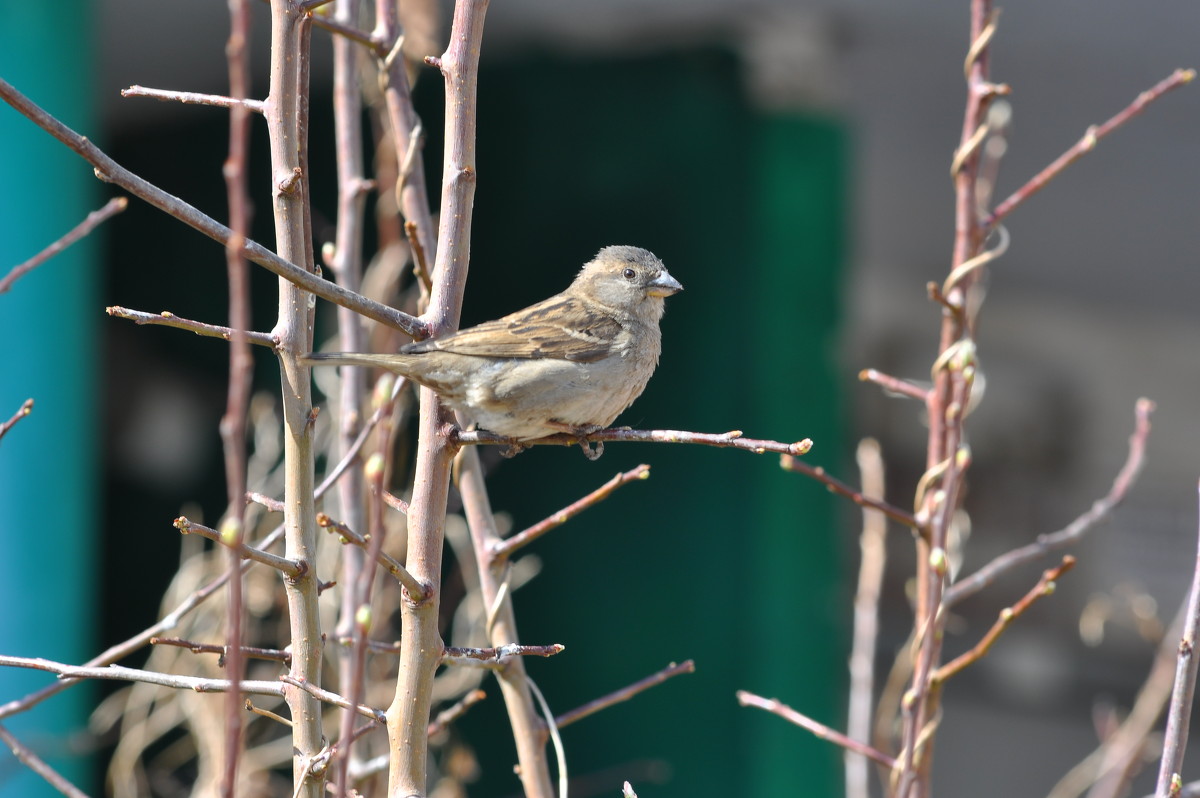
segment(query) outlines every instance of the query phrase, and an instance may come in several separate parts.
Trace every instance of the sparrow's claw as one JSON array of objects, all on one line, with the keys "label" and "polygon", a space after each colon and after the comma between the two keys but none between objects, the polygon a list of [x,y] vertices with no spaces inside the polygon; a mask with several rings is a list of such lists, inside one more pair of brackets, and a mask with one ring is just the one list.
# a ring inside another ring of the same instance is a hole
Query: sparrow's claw
[{"label": "sparrow's claw", "polygon": [[594,461],[600,458],[604,452],[604,441],[595,441],[593,447],[592,442],[581,439],[578,442],[588,460]]},{"label": "sparrow's claw", "polygon": [[529,448],[528,446],[514,441],[500,451],[501,456],[507,459],[514,457]]}]

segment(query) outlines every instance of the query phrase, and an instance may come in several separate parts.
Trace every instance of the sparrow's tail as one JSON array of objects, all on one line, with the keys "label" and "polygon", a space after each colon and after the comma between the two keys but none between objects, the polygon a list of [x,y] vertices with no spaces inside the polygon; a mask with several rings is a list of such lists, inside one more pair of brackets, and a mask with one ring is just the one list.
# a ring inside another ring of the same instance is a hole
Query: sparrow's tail
[{"label": "sparrow's tail", "polygon": [[316,352],[304,355],[299,359],[303,365],[316,366],[350,366],[381,367],[386,368],[386,363],[382,355],[366,353]]}]

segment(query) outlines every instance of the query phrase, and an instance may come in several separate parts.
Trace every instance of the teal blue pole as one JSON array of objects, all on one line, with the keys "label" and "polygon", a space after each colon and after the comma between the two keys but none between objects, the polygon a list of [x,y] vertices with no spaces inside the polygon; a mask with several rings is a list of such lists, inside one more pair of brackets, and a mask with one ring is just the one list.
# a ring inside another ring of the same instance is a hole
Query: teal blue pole
[{"label": "teal blue pole", "polygon": [[[0,299],[0,321],[7,344],[0,359],[0,415],[6,420],[26,398],[34,398],[33,412],[14,426],[0,443],[0,653],[80,663],[94,654],[96,564],[102,517],[97,488],[98,397],[96,336],[102,312],[98,299],[98,247],[87,238],[17,281]],[[83,161],[7,106],[0,107],[0,275],[32,256],[70,230],[101,202],[92,170]],[[0,76],[73,128],[95,134],[91,7],[87,0],[66,0],[56,3],[9,3],[0,32]],[[27,712],[2,721],[12,733],[85,791],[91,791],[89,762],[72,752],[72,737],[86,725],[90,688],[74,687]],[[0,797],[29,798],[59,794],[20,764],[6,748],[0,751]],[[0,668],[0,704],[51,682],[54,678],[36,671]]]}]

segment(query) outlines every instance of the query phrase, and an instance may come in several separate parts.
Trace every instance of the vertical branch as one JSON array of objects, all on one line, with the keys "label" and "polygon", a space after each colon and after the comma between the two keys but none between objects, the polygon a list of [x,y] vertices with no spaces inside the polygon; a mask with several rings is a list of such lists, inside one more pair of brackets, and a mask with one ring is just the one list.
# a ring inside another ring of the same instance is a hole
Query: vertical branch
[{"label": "vertical branch", "polygon": [[[225,247],[229,287],[230,365],[226,412],[219,424],[224,450],[228,505],[222,536],[231,544],[227,549],[230,571],[227,628],[226,667],[234,686],[225,697],[225,757],[220,794],[229,797],[235,795],[241,747],[243,706],[238,686],[245,670],[242,649],[242,580],[238,547],[243,543],[247,475],[246,420],[251,388],[253,360],[247,332],[251,326],[248,265],[241,252],[249,234],[250,214],[247,170],[250,112],[244,103],[234,103],[230,109],[230,134],[229,153],[223,169],[227,187],[231,235]],[[231,30],[226,49],[231,97],[243,101],[249,94],[248,54],[250,22],[249,0],[229,0]]]},{"label": "vertical branch", "polygon": [[[423,161],[421,156],[420,123],[412,103],[410,86],[402,49],[403,38],[400,30],[397,3],[393,0],[376,0],[376,27],[374,38],[383,43],[385,53],[380,66],[383,94],[395,149],[398,173],[396,187],[397,203],[404,218],[416,226],[416,241],[429,258],[433,258],[436,239],[429,207]],[[422,300],[426,300],[424,283],[419,281]]]},{"label": "vertical branch", "polygon": [[[503,589],[510,567],[510,558],[494,556],[495,547],[501,540],[486,492],[480,461],[475,447],[466,447],[460,454],[459,484],[478,567],[483,604],[488,614],[487,632],[490,645],[495,647],[519,641],[510,591]],[[523,657],[514,656],[505,658],[503,667],[497,674],[517,747],[520,777],[526,798],[553,798],[554,794],[545,749],[545,730],[529,687]]]},{"label": "vertical branch", "polygon": [[[326,262],[340,285],[355,292],[360,291],[363,271],[363,235],[366,192],[361,118],[362,104],[357,44],[342,36],[333,36],[333,96],[338,192],[336,240],[331,252],[327,251]],[[341,457],[349,452],[362,426],[366,388],[366,369],[344,367],[340,372],[339,417],[337,421],[337,451]],[[364,553],[357,547],[346,546],[341,549],[341,600],[337,628],[338,637],[353,637],[358,602],[353,595],[363,564]],[[365,530],[363,471],[359,468],[350,468],[337,484],[341,518],[352,529]],[[339,348],[343,351],[366,351],[364,328],[359,314],[338,307]],[[333,18],[343,25],[356,26],[359,18],[360,0],[339,0],[333,10]],[[343,651],[339,664],[339,689],[344,693],[353,679],[356,668],[351,653]],[[341,753],[348,764],[350,747],[348,739]],[[347,739],[344,732],[338,739]]]},{"label": "vertical branch", "polygon": [[[869,740],[871,735],[871,710],[874,688],[874,661],[878,636],[878,606],[886,556],[887,516],[872,507],[864,507],[862,532],[860,538],[861,558],[858,583],[854,604],[853,642],[849,666],[850,676],[850,694],[846,737],[861,741]],[[858,446],[857,457],[861,474],[862,494],[866,497],[882,501],[884,497],[884,468],[878,441],[866,438]],[[867,757],[848,748],[844,754],[846,798],[869,798],[869,770]]]},{"label": "vertical branch", "polygon": [[1179,645],[1175,681],[1168,712],[1163,752],[1156,789],[1156,798],[1178,797],[1182,784],[1182,767],[1188,735],[1197,675],[1197,660],[1195,654],[1195,645],[1200,626],[1200,552],[1199,550],[1183,626],[1183,633]]},{"label": "vertical branch", "polygon": [[[450,467],[454,452],[447,436],[449,418],[431,389],[421,389],[418,444],[413,493],[408,519],[408,571],[431,588],[428,598],[418,603],[406,599],[401,609],[403,647],[401,652],[396,694],[387,714],[391,755],[389,763],[389,794],[395,796],[425,795],[428,730],[434,673],[444,647],[437,627],[443,533]],[[435,337],[457,328],[469,259],[469,240],[475,184],[476,87],[483,26],[488,0],[457,0],[448,48],[439,61],[446,85],[446,135],[439,235],[431,301],[424,318]]]},{"label": "vertical branch", "polygon": [[926,472],[921,481],[915,503],[918,520],[928,523],[929,537],[917,539],[917,569],[916,650],[911,686],[903,701],[902,747],[895,774],[897,795],[904,798],[927,795],[932,754],[932,724],[938,712],[938,698],[929,681],[940,660],[943,622],[942,595],[945,586],[947,536],[960,500],[969,458],[964,443],[962,425],[974,370],[973,320],[968,312],[968,293],[980,272],[958,268],[980,255],[984,241],[977,185],[980,151],[987,134],[985,122],[988,107],[998,88],[988,80],[989,43],[996,23],[991,0],[971,0],[971,44],[966,61],[967,97],[961,140],[951,168],[955,187],[955,237],[950,273],[961,277],[946,282],[939,348],[933,371],[934,385],[927,398],[929,425]]},{"label": "vertical branch", "polygon": [[[305,683],[319,684],[322,642],[317,601],[317,579],[314,571],[316,536],[312,434],[312,404],[309,372],[297,359],[312,349],[312,296],[282,278],[279,285],[279,312],[274,334],[279,343],[278,351],[281,368],[284,426],[285,492],[284,500],[285,556],[308,567],[299,577],[284,580],[289,613],[291,658],[290,676]],[[310,272],[314,270],[308,217],[309,179],[306,169],[308,91],[309,17],[288,0],[271,0],[272,43],[270,89],[264,111],[270,138],[273,212],[278,254]],[[291,714],[296,795],[317,798],[323,794],[322,776],[312,761],[323,748],[320,701],[303,689],[287,684],[284,694]]]}]

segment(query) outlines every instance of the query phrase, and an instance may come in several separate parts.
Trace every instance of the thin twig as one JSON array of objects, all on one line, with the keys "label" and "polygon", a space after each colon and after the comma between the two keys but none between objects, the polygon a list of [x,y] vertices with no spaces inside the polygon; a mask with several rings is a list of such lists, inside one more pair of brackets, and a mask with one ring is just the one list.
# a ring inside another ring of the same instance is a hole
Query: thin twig
[{"label": "thin twig", "polygon": [[[108,315],[129,320],[139,325],[161,325],[190,331],[201,336],[219,338],[228,341],[232,340],[234,332],[233,328],[199,322],[179,317],[168,311],[155,314],[131,309],[120,306],[110,306],[105,309]],[[252,331],[244,332],[248,343],[275,349],[278,343],[273,336],[267,333]]]},{"label": "thin twig", "polygon": [[192,521],[180,515],[172,524],[183,534],[196,534],[218,543],[234,551],[243,558],[253,560],[276,569],[294,579],[308,570],[293,560],[266,552],[243,543],[226,539],[222,532]]},{"label": "thin twig", "polygon": [[[30,658],[0,655],[0,666],[30,669],[54,673],[64,679],[91,679],[107,681],[121,681],[145,683],[203,693],[223,693],[231,689],[233,683],[229,680],[177,675],[113,665],[102,667],[77,666],[39,658]],[[240,689],[246,693],[281,696],[283,692],[282,684],[275,681],[247,680],[240,683]]]},{"label": "thin twig", "polygon": [[736,694],[739,704],[743,706],[751,706],[763,709],[805,729],[821,739],[827,740],[846,749],[865,756],[889,769],[895,767],[896,761],[891,757],[864,743],[851,739],[845,735],[800,713],[775,699],[767,699],[740,689]]},{"label": "thin twig", "polygon": [[[401,563],[388,553],[381,550],[376,554],[376,561],[395,577],[406,590],[414,601],[423,601],[428,593],[428,588],[417,580]],[[367,551],[371,548],[371,541],[351,529],[346,525],[336,521],[324,513],[317,513],[317,525],[337,534],[345,541]]]},{"label": "thin twig", "polygon": [[997,206],[984,222],[985,226],[992,227],[1040,190],[1065,169],[1096,146],[1099,141],[1117,128],[1144,111],[1148,105],[1170,91],[1191,82],[1195,77],[1195,69],[1177,69],[1176,71],[1150,89],[1143,92],[1126,108],[1101,125],[1090,127],[1079,141]]},{"label": "thin twig", "polygon": [[1135,430],[1130,434],[1127,459],[1117,475],[1107,495],[1093,503],[1092,507],[1061,530],[1041,535],[1032,543],[1001,555],[971,575],[959,581],[947,589],[944,600],[946,606],[950,607],[990,585],[1001,575],[1019,566],[1037,559],[1050,552],[1074,544],[1123,502],[1129,490],[1136,481],[1143,467],[1146,443],[1151,429],[1151,416],[1156,406],[1151,400],[1143,398],[1135,403]]},{"label": "thin twig", "polygon": [[310,682],[286,674],[279,677],[280,682],[295,686],[323,702],[349,710],[382,724],[386,722],[385,712],[362,704],[353,704],[344,697],[318,687]]},{"label": "thin twig", "polygon": [[102,208],[92,212],[79,224],[69,232],[33,257],[10,270],[0,281],[0,294],[6,293],[19,278],[89,234],[94,228],[112,216],[125,210],[129,200],[125,197],[115,197],[107,202]]},{"label": "thin twig", "polygon": [[866,382],[871,382],[878,385],[888,392],[925,402],[928,398],[929,389],[899,378],[888,375],[875,369],[865,369],[859,372],[859,380]]},{"label": "thin twig", "polygon": [[87,794],[78,788],[54,769],[31,749],[22,743],[4,727],[0,724],[0,741],[6,745],[13,754],[16,759],[42,778],[60,793],[68,798],[88,798]]},{"label": "thin twig", "polygon": [[673,430],[634,430],[626,428],[611,428],[580,436],[563,433],[527,441],[515,441],[510,438],[479,430],[472,431],[452,430],[452,441],[458,445],[512,445],[517,442],[520,446],[539,445],[575,446],[582,442],[606,442],[613,441],[694,444],[742,449],[760,454],[769,452],[797,456],[805,454],[812,448],[813,442],[809,438],[792,443],[744,438],[740,429],[722,433],[707,433]]},{"label": "thin twig", "polygon": [[[223,657],[230,651],[227,645],[207,644],[180,638],[174,638],[152,637],[149,642],[152,645],[165,645],[189,649],[192,653],[214,653]],[[290,661],[290,653],[285,650],[245,646],[241,646],[241,652],[248,658],[282,662],[286,663]]]},{"label": "thin twig", "polygon": [[695,673],[695,662],[690,659],[680,663],[673,663],[657,672],[623,688],[589,702],[575,709],[558,716],[554,719],[556,727],[560,729],[618,703],[629,700],[638,694],[667,680],[678,675]]},{"label": "thin twig", "polygon": [[0,439],[2,439],[15,424],[23,418],[31,413],[33,408],[34,402],[33,398],[28,398],[22,404],[18,410],[6,421],[0,424]]},{"label": "thin twig", "polygon": [[925,534],[922,527],[913,514],[879,499],[873,498],[830,475],[820,466],[811,466],[788,455],[783,455],[779,465],[785,470],[803,474],[819,481],[831,492],[849,499],[855,504],[866,509],[876,510],[896,522]]},{"label": "thin twig", "polygon": [[934,683],[942,683],[985,656],[999,637],[1013,622],[1027,611],[1037,600],[1054,592],[1057,580],[1077,563],[1074,557],[1066,555],[1059,566],[1045,571],[1036,585],[1032,588],[1015,604],[1002,610],[993,626],[973,648],[936,670],[931,678]]},{"label": "thin twig", "polygon": [[440,712],[428,726],[427,733],[431,737],[443,730],[451,723],[461,717],[473,706],[486,698],[486,693],[480,689],[476,689],[469,692],[454,704]]},{"label": "thin twig", "polygon": [[[146,181],[118,164],[87,138],[70,129],[27,98],[6,81],[0,78],[0,98],[94,166],[100,179],[123,187],[129,192],[222,244],[227,243],[232,235],[232,230],[187,203]],[[301,288],[329,301],[349,308],[367,317],[419,339],[429,337],[429,328],[417,318],[345,289],[308,271],[254,241],[246,240],[241,251],[245,257]]]},{"label": "thin twig", "polygon": [[507,557],[520,548],[525,546],[589,508],[604,500],[620,487],[633,481],[649,479],[650,465],[642,464],[626,472],[619,473],[599,488],[541,521],[493,546],[492,555],[494,562]]},{"label": "thin twig", "polygon": [[211,94],[147,88],[139,85],[133,85],[120,91],[121,97],[140,97],[179,103],[205,105],[224,108],[241,108],[254,113],[263,114],[265,105],[262,101]]},{"label": "thin twig", "polygon": [[1200,549],[1199,547],[1183,627],[1183,632],[1179,645],[1174,686],[1168,710],[1168,717],[1164,737],[1164,746],[1156,789],[1156,798],[1175,798],[1182,789],[1182,768],[1188,736],[1193,700],[1196,684],[1198,660],[1195,655],[1195,646],[1200,627]]}]

